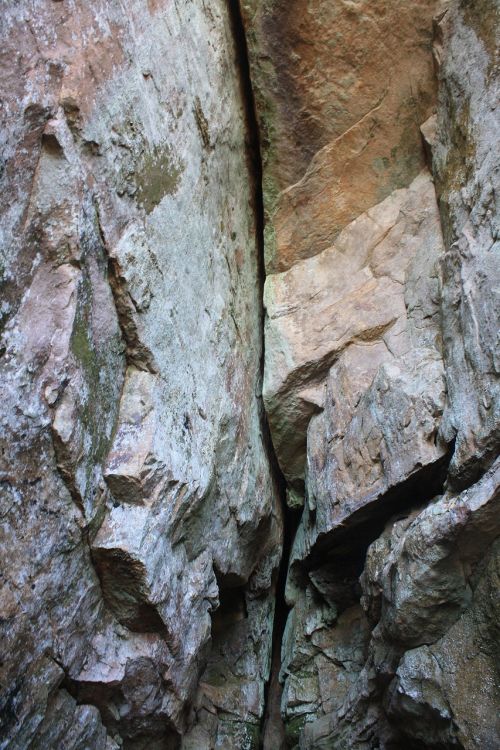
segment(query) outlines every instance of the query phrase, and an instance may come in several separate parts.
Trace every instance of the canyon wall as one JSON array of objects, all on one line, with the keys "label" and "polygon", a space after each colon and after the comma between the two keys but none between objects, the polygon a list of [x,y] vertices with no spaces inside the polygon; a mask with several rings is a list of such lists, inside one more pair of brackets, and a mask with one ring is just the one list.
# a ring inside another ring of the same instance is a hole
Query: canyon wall
[{"label": "canyon wall", "polygon": [[499,746],[499,665],[500,399],[498,342],[500,225],[499,6],[495,0],[150,0],[146,2],[7,0],[2,13],[0,334],[1,430],[0,749],[109,750],[382,750],[442,748],[494,750]]}]

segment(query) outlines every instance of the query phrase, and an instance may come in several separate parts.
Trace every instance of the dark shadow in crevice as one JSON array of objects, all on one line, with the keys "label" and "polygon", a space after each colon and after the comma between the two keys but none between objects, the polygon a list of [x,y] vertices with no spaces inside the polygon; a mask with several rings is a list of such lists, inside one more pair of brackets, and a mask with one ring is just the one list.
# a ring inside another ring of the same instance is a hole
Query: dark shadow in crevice
[{"label": "dark shadow in crevice", "polygon": [[293,580],[304,589],[311,584],[322,599],[330,606],[334,605],[338,614],[359,602],[362,593],[359,579],[365,566],[367,552],[370,545],[381,536],[388,523],[400,520],[425,507],[444,492],[448,469],[453,452],[453,445],[447,454],[437,462],[423,468],[415,475],[368,503],[348,517],[345,522],[321,537],[307,558],[293,564]]},{"label": "dark shadow in crevice", "polygon": [[245,593],[245,586],[236,586],[228,588],[222,588],[219,584],[219,607],[211,613],[211,637],[212,643],[218,643],[216,642],[225,636],[223,635],[237,623],[247,618],[248,616]]},{"label": "dark shadow in crevice", "polygon": [[66,674],[60,686],[68,692],[76,701],[78,705],[94,705],[99,711],[102,723],[110,737],[119,737],[122,750],[181,750],[181,736],[165,717],[158,716],[153,713],[127,720],[127,700],[120,685],[109,683],[98,683],[74,680]]},{"label": "dark shadow in crevice", "polygon": [[91,554],[94,566],[100,581],[104,601],[119,622],[133,632],[146,633],[157,633],[171,644],[167,629],[157,610],[153,604],[149,602],[146,581],[146,570],[143,563],[135,559],[123,549],[93,549]]},{"label": "dark shadow in crevice", "polygon": [[327,533],[320,535],[310,554],[300,565],[305,572],[313,571],[328,562],[340,564],[341,560],[356,560],[361,572],[368,546],[380,536],[389,520],[403,518],[416,509],[426,506],[435,498],[443,493],[453,452],[452,447],[442,458],[430,465],[423,467],[415,474],[396,486],[391,488],[382,496],[378,495],[354,512],[340,524]]},{"label": "dark shadow in crevice", "polygon": [[296,532],[301,519],[302,511],[290,509],[286,504],[286,496],[284,479],[282,478],[281,494],[283,506],[283,519],[284,527],[283,550],[276,583],[275,604],[272,639],[271,672],[269,681],[265,687],[265,708],[262,721],[261,734],[261,750],[282,750],[286,747],[285,742],[285,727],[280,713],[282,687],[279,681],[279,676],[281,668],[281,649],[286,624],[290,608],[285,599],[285,590],[291,551]]}]

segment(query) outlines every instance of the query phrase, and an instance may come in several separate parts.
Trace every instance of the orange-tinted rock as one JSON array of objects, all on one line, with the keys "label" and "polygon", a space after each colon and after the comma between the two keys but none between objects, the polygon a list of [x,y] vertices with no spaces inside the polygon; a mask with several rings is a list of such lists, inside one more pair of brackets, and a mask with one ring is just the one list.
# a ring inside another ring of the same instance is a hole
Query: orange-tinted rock
[{"label": "orange-tinted rock", "polygon": [[436,93],[431,52],[432,20],[437,0],[404,3],[384,0],[333,1],[327,0],[276,0],[246,0],[243,4],[248,32],[252,73],[261,126],[264,163],[264,195],[267,218],[266,237],[266,257],[268,272],[284,271],[300,259],[317,254],[330,245],[345,225],[390,194],[394,189],[407,186],[425,164],[419,126],[431,113]]}]

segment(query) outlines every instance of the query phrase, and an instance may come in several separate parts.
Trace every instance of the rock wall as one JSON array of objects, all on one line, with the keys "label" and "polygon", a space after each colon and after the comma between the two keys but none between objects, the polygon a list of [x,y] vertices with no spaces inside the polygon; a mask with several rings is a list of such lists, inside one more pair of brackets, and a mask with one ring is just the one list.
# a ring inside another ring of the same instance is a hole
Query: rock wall
[{"label": "rock wall", "polygon": [[[301,513],[289,561],[285,595],[288,611],[280,658],[281,708],[285,736],[279,747],[366,750],[373,748],[494,748],[500,743],[500,729],[495,722],[498,704],[497,576],[499,415],[498,344],[499,301],[498,186],[499,7],[497,3],[302,2],[244,1],[256,98],[263,137],[264,203],[266,212],[265,355],[264,397],[276,453],[287,484],[288,518]],[[265,737],[264,748],[278,746]]]},{"label": "rock wall", "polygon": [[437,749],[492,750],[500,745],[499,701],[499,355],[499,8],[496,0],[240,0],[56,1],[8,0],[1,16],[1,295],[0,572],[0,749],[109,750],[358,750]]},{"label": "rock wall", "polygon": [[3,253],[2,258],[2,557],[2,748],[178,748],[181,735],[197,720],[205,735],[185,747],[248,746],[259,728],[269,667],[273,610],[273,576],[281,555],[281,512],[268,458],[261,400],[262,309],[255,187],[245,102],[231,19],[225,2],[60,2],[39,2],[7,3],[2,10]]}]

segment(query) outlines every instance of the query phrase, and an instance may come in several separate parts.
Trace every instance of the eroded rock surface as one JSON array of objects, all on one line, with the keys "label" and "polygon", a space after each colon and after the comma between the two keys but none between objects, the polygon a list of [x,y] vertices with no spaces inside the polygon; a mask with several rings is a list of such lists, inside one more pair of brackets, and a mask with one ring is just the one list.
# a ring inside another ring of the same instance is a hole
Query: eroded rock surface
[{"label": "eroded rock surface", "polygon": [[[312,415],[325,406],[325,398],[329,398],[335,411],[335,430],[340,433],[347,427],[360,396],[380,366],[408,360],[403,369],[412,367],[409,357],[419,363],[424,377],[437,384],[420,389],[434,394],[436,411],[443,399],[439,392],[440,334],[437,323],[439,312],[439,261],[443,248],[434,188],[429,174],[424,170],[408,188],[399,190],[346,227],[334,245],[312,258],[298,263],[287,272],[267,276],[264,298],[267,312],[266,327],[266,360],[264,396],[277,455],[286,478],[299,491],[304,480],[307,426]],[[334,392],[325,394],[329,374]],[[395,398],[394,390],[386,388],[389,400]],[[354,439],[364,439],[354,425]],[[326,452],[320,447],[319,452],[326,461]],[[409,355],[417,347],[420,354]]]},{"label": "eroded rock surface", "polygon": [[3,403],[0,440],[0,748],[4,750],[299,750],[496,750],[500,745],[499,708],[499,356],[499,8],[495,0],[336,0],[152,0],[130,3],[21,0],[2,7],[0,361]]},{"label": "eroded rock surface", "polygon": [[499,200],[500,168],[497,152],[500,139],[500,124],[498,114],[499,84],[499,8],[496,2],[463,2],[438,18],[435,51],[439,64],[440,89],[437,122],[437,141],[434,153],[434,168],[447,251],[443,265],[443,336],[448,388],[450,396],[441,431],[447,440],[456,439],[456,447],[451,466],[452,479],[458,487],[469,482],[499,453],[499,403],[498,323],[500,310],[499,289]]},{"label": "eroded rock surface", "polygon": [[[272,580],[280,558],[281,519],[264,436],[260,393],[261,308],[254,186],[244,103],[232,26],[225,2],[194,3],[138,2],[123,6],[98,0],[90,3],[9,3],[2,9],[2,206],[2,551],[2,746],[22,750],[29,747],[179,747],[180,737],[193,724],[200,676],[212,703],[209,745],[217,734],[218,712],[251,737],[244,747],[256,747],[269,668],[273,611]],[[206,671],[218,652],[215,614],[234,590],[247,602],[228,662],[229,688]],[[250,632],[258,645],[252,658],[246,656]]]},{"label": "eroded rock surface", "polygon": [[243,0],[242,5],[247,28],[251,66],[263,142],[264,176],[264,199],[267,216],[266,239],[266,261],[269,272],[284,271],[296,262],[329,248],[345,226],[400,187],[407,187],[424,165],[418,126],[431,114],[435,85],[430,49],[432,38],[432,20],[437,1],[396,3],[383,0],[333,3],[328,0]]},{"label": "eroded rock surface", "polygon": [[[291,117],[285,98],[283,49],[276,44],[277,28],[270,19],[286,15],[298,48],[286,79],[289,84],[308,59],[308,83],[328,69],[310,54],[330,34],[334,59],[345,27],[326,23],[327,13],[352,18],[351,36],[364,33],[359,19],[381,11],[378,4],[340,3],[319,15],[306,3],[302,15],[260,4],[248,23],[256,38],[252,51],[264,102],[261,117],[279,124],[270,132],[265,171],[268,181],[281,182],[275,203],[268,202],[265,401],[277,455],[288,485],[288,506],[303,509],[290,557],[285,595],[290,611],[284,631],[280,680],[283,686],[281,706],[288,747],[361,750],[376,748],[494,748],[500,743],[496,598],[492,597],[498,566],[498,450],[498,300],[499,276],[496,198],[498,177],[498,7],[485,3],[454,2],[434,7],[434,55],[439,88],[438,100],[421,95],[416,112],[437,111],[421,125],[421,159],[427,158],[433,173],[410,174],[391,192],[390,181],[376,183],[389,196],[378,202],[367,160],[372,148],[396,146],[398,118],[393,111],[392,131],[373,129],[370,145],[344,154],[341,138],[305,156],[319,130],[326,143],[332,137],[311,102],[326,89],[303,86],[299,97],[304,106]],[[327,152],[339,160],[359,202],[345,188],[337,201],[338,167],[323,167]],[[352,67],[362,78],[356,92],[371,84],[377,73],[363,71],[358,56]],[[311,142],[301,142],[299,118],[311,118]],[[327,25],[313,42],[307,36],[310,24]],[[382,117],[390,97],[366,118]],[[344,198],[353,214],[339,222]],[[321,101],[334,106],[333,85]],[[367,46],[367,58],[380,41],[378,37]],[[354,158],[363,163],[362,178],[353,165]],[[366,119],[346,131],[350,139]],[[354,98],[345,97],[345,108],[354,107]],[[395,79],[386,73],[389,90]]]},{"label": "eroded rock surface", "polygon": [[[440,643],[459,618],[470,625],[477,581],[471,571],[480,568],[499,529],[494,522],[482,543],[470,540],[472,560],[465,564],[457,551],[462,526],[473,529],[473,496],[455,494],[480,476],[498,452],[498,375],[493,360],[498,326],[495,186],[499,169],[492,144],[498,143],[496,31],[497,11],[488,3],[394,7],[386,3],[248,3],[244,3],[263,139],[266,234],[266,363],[264,395],[277,456],[288,483],[288,505],[304,508],[291,555],[286,594],[291,609],[284,635],[281,678],[283,685],[282,709],[289,747],[390,747],[412,742],[420,746],[494,746],[497,735],[484,717],[495,701],[491,680],[486,684],[482,720],[459,703],[447,675],[428,677],[436,685],[435,710],[411,690],[411,668],[423,679],[429,664],[410,656],[421,644]],[[334,657],[330,644],[343,639],[343,617],[358,612],[348,634],[352,654]],[[436,106],[430,50],[431,18],[437,13],[434,31],[439,97]],[[494,516],[496,481],[491,479],[484,503]],[[437,194],[429,174],[421,171],[425,158],[433,162]],[[444,671],[459,670],[460,657],[449,655]],[[366,33],[374,24],[379,30],[393,19],[391,34]],[[479,627],[484,650],[492,636]],[[410,79],[418,70],[419,92]],[[449,493],[440,498],[449,475]],[[397,74],[393,68],[393,53],[398,55]],[[418,12],[411,29],[404,26]],[[414,127],[421,123],[422,142]]]}]

